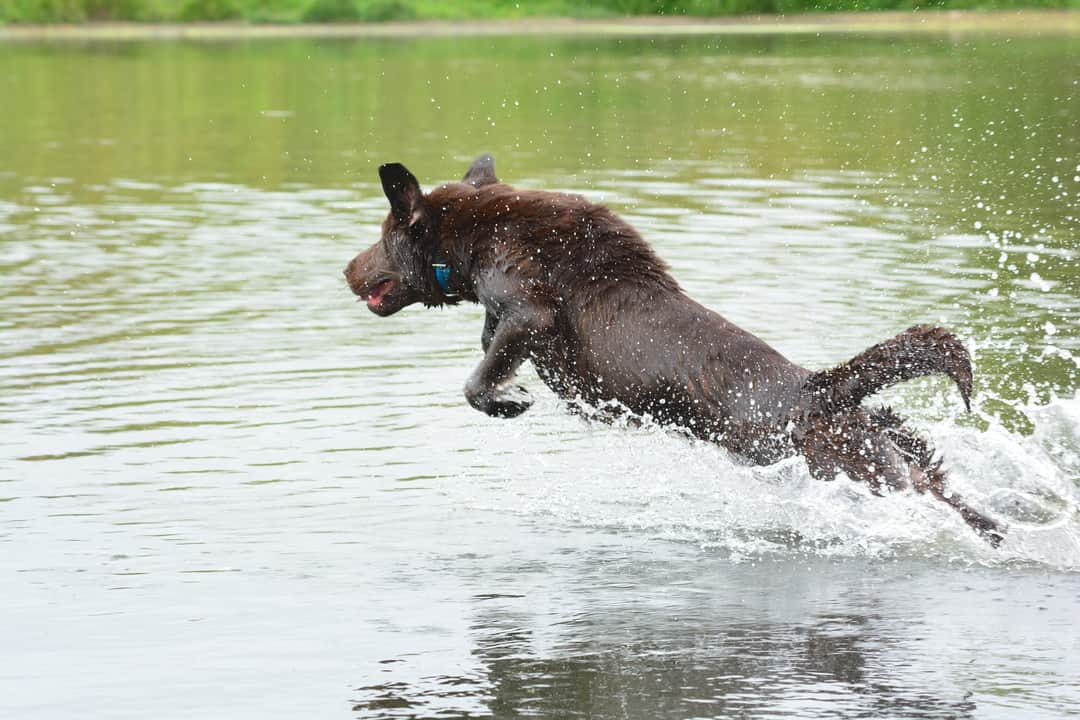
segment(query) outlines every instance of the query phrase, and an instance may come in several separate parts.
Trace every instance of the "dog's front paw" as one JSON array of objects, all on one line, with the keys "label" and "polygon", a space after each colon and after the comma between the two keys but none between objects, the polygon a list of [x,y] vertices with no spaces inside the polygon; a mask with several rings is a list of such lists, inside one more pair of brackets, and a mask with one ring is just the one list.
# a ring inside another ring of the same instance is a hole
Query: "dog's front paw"
[{"label": "dog's front paw", "polygon": [[517,385],[508,385],[496,389],[492,403],[492,408],[487,411],[491,415],[508,418],[516,417],[526,411],[534,402],[530,394],[524,387]]},{"label": "dog's front paw", "polygon": [[533,403],[531,396],[523,387],[516,385],[504,385],[491,388],[478,388],[471,384],[466,387],[465,395],[470,404],[477,409],[493,417],[510,418],[516,417],[526,411]]}]

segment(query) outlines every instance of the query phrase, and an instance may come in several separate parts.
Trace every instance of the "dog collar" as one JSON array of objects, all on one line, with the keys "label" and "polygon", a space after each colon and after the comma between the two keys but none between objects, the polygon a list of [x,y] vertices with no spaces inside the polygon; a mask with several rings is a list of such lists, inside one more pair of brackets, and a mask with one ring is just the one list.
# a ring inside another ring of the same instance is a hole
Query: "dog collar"
[{"label": "dog collar", "polygon": [[457,293],[451,292],[449,284],[452,270],[448,264],[444,263],[433,263],[432,266],[436,280],[444,295],[448,297],[456,297]]}]

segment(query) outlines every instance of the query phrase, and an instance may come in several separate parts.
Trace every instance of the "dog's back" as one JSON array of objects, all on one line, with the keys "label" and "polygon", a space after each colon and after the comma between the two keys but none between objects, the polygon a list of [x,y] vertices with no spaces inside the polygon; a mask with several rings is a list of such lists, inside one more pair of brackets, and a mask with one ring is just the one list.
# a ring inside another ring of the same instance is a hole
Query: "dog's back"
[{"label": "dog's back", "polygon": [[[429,198],[440,211],[441,234],[470,255],[460,261],[496,273],[511,272],[525,282],[524,291],[550,298],[557,308],[556,330],[534,360],[541,375],[559,380],[553,385],[565,397],[580,396],[591,403],[616,398],[632,410],[689,428],[703,438],[726,432],[739,452],[761,458],[770,456],[759,439],[775,430],[778,420],[798,398],[798,390],[810,373],[793,364],[766,343],[688,297],[668,271],[667,266],[633,228],[607,208],[573,194],[519,189],[494,183],[477,188],[457,182],[432,191]],[[756,441],[756,446],[734,440],[744,435]]]},{"label": "dog's back", "polygon": [[654,292],[679,292],[679,285],[669,273],[667,266],[633,228],[604,206],[590,202],[580,195],[547,191],[517,189],[498,182],[475,188],[465,183],[451,183],[435,189],[429,196],[430,202],[441,210],[440,222],[443,236],[469,248],[476,262],[483,266],[511,262],[532,280],[548,284],[582,302],[610,291],[618,292],[632,285]]}]

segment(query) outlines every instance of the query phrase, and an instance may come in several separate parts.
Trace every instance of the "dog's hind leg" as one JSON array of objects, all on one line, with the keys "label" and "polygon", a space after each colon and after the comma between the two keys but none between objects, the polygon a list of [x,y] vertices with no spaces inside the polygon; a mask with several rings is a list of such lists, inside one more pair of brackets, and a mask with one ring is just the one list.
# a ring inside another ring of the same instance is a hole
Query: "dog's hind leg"
[{"label": "dog's hind leg", "polygon": [[965,521],[970,526],[994,547],[998,547],[1004,538],[1006,528],[995,521],[977,511],[967,504],[959,494],[948,490],[945,485],[945,474],[939,460],[926,467],[911,467],[913,485],[918,492],[927,493],[957,510]]},{"label": "dog's hind leg", "polygon": [[832,480],[842,472],[852,480],[866,483],[874,494],[881,494],[883,486],[893,490],[906,489],[910,485],[906,460],[896,446],[879,432],[875,432],[865,412],[859,408],[853,412],[818,416],[809,425],[794,435],[795,444],[806,460],[812,475],[819,480]]},{"label": "dog's hind leg", "polygon": [[1004,527],[976,511],[964,502],[960,495],[946,490],[945,473],[929,445],[902,425],[900,419],[890,411],[880,409],[868,414],[860,408],[852,412],[817,417],[806,429],[796,434],[795,439],[799,449],[806,459],[812,475],[817,479],[832,480],[841,472],[853,480],[866,483],[874,494],[880,494],[883,487],[900,490],[911,487],[921,494],[927,493],[956,509],[965,521],[994,547],[998,547],[1004,536]]},{"label": "dog's hind leg", "polygon": [[888,340],[873,346],[849,361],[834,368],[811,375],[802,391],[804,407],[826,413],[831,413],[858,406],[863,399],[893,384],[917,377],[942,373],[953,379],[960,391],[966,407],[970,410],[970,399],[972,391],[972,370],[969,354],[956,336],[943,328],[920,324],[910,328]]},{"label": "dog's hind leg", "polygon": [[912,484],[915,490],[922,494],[928,493],[957,510],[966,522],[989,542],[996,548],[1004,538],[1005,527],[975,510],[965,503],[960,495],[946,489],[946,475],[940,459],[935,459],[933,449],[927,441],[903,425],[903,420],[889,408],[875,408],[870,411],[871,420],[876,430],[886,435],[908,461]]}]

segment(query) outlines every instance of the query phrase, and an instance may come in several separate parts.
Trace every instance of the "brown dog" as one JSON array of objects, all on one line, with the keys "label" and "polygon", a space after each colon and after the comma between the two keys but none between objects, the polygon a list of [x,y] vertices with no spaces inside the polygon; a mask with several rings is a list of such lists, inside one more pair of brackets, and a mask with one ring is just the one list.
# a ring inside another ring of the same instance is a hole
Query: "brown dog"
[{"label": "brown dog", "polygon": [[459,183],[448,183],[424,195],[415,177],[402,164],[384,164],[378,171],[392,210],[383,224],[381,240],[351,261],[344,272],[351,288],[377,315],[388,316],[415,302],[436,306],[468,301],[481,303],[487,311],[481,342],[485,355],[465,385],[468,403],[490,415],[509,418],[524,412],[532,403],[526,391],[512,383],[521,362],[531,360],[543,381],[561,397],[603,406],[614,400],[629,412],[685,429],[755,464],[769,464],[798,453],[804,456],[814,477],[831,480],[840,472],[880,493],[882,486],[928,492],[957,509],[966,521],[996,546],[1005,530],[945,489],[945,475],[927,443],[910,432],[888,408],[865,410],[860,401],[886,386],[918,376],[941,373],[954,379],[967,406],[973,386],[969,355],[954,335],[939,327],[915,326],[833,369],[815,373],[790,362],[769,345],[688,297],[639,233],[606,208],[575,195],[514,189],[496,179],[492,157],[482,156]]}]

